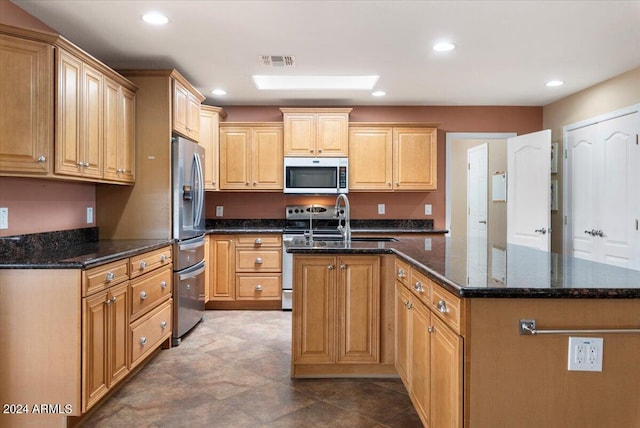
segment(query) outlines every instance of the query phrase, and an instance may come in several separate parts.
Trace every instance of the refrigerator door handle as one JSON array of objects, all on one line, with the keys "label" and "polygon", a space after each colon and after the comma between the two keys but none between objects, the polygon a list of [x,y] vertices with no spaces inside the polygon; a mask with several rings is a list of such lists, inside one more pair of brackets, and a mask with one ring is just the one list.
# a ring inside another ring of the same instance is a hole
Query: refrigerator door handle
[{"label": "refrigerator door handle", "polygon": [[197,228],[201,221],[203,212],[204,204],[204,185],[203,169],[199,154],[194,152],[194,163],[195,173],[194,182],[195,192],[197,196],[197,200],[195,204],[194,221],[194,228]]}]

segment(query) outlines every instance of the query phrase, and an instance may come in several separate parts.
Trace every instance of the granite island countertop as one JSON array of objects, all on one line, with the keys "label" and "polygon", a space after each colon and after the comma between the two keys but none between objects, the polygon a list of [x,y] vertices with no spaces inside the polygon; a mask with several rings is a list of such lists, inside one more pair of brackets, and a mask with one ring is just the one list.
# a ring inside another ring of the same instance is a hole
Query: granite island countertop
[{"label": "granite island countertop", "polygon": [[338,241],[306,243],[302,237],[287,245],[287,252],[295,254],[395,254],[448,290],[459,297],[468,298],[640,298],[640,271],[627,269],[560,255],[515,245],[486,245],[473,251],[468,250],[467,241],[441,236],[427,237],[398,237],[392,242],[352,242],[348,244]]}]

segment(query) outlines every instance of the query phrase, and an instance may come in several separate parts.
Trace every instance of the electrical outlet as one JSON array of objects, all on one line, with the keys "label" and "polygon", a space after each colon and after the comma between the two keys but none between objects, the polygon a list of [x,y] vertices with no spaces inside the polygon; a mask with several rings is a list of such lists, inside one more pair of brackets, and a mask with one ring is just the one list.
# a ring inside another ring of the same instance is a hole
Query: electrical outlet
[{"label": "electrical outlet", "polygon": [[216,206],[216,215],[217,217],[221,217],[223,216],[224,208],[223,206]]},{"label": "electrical outlet", "polygon": [[4,208],[0,208],[0,229],[8,229],[8,208],[6,207],[2,207]]},{"label": "electrical outlet", "polygon": [[87,224],[92,224],[93,222],[93,208],[91,207],[87,207],[86,212],[86,220]]},{"label": "electrical outlet", "polygon": [[432,242],[431,238],[425,238],[424,243],[424,250],[427,251],[431,251],[432,249]]},{"label": "electrical outlet", "polygon": [[569,371],[593,371],[602,372],[603,343],[603,338],[569,337],[568,368]]},{"label": "electrical outlet", "polygon": [[425,204],[424,209],[424,210],[425,215],[431,215],[432,213],[432,205],[430,204]]},{"label": "electrical outlet", "polygon": [[378,214],[382,215],[385,214],[385,204],[381,203],[383,204],[378,204]]}]

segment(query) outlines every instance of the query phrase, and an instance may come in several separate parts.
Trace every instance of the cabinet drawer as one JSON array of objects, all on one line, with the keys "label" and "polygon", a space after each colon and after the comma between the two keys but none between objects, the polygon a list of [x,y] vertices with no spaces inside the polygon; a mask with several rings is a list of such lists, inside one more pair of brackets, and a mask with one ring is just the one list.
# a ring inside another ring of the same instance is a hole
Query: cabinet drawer
[{"label": "cabinet drawer", "polygon": [[410,278],[410,268],[409,264],[397,258],[395,260],[395,279],[408,286]]},{"label": "cabinet drawer", "polygon": [[171,336],[172,326],[172,304],[170,300],[131,324],[131,336],[132,340],[131,347],[131,369],[135,366],[157,347],[161,342]]},{"label": "cabinet drawer", "polygon": [[460,299],[446,291],[436,284],[433,284],[431,294],[431,303],[430,303],[432,310],[452,328],[456,333],[460,333]]},{"label": "cabinet drawer", "polygon": [[412,268],[410,274],[410,281],[408,287],[412,292],[415,295],[424,303],[430,305],[431,287],[432,282],[426,276]]},{"label": "cabinet drawer", "polygon": [[264,276],[246,275],[236,275],[237,295],[237,300],[280,300],[281,296],[281,274]]},{"label": "cabinet drawer", "polygon": [[238,235],[237,240],[237,246],[250,247],[256,248],[269,247],[280,247],[282,244],[281,235]]},{"label": "cabinet drawer", "polygon": [[138,278],[131,282],[131,319],[133,320],[158,304],[167,297],[171,295],[172,289],[172,270],[170,266],[161,269]]},{"label": "cabinet drawer", "polygon": [[172,261],[171,248],[172,247],[168,246],[163,248],[145,253],[131,258],[130,261],[130,277],[134,278],[157,268],[168,265],[171,266]]},{"label": "cabinet drawer", "polygon": [[96,292],[103,290],[108,287],[121,283],[129,279],[129,270],[128,259],[125,259],[104,265],[83,271],[83,284],[82,295],[85,297]]},{"label": "cabinet drawer", "polygon": [[258,250],[240,249],[236,249],[236,272],[281,272],[281,248],[277,249]]}]

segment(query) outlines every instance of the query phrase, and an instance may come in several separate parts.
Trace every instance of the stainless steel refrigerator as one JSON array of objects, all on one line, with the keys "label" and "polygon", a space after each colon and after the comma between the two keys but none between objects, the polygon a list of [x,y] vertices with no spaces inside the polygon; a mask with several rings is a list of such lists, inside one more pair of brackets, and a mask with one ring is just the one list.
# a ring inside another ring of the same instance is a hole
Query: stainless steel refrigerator
[{"label": "stainless steel refrigerator", "polygon": [[182,337],[203,319],[205,307],[204,300],[204,279],[206,266],[204,258],[205,230],[205,199],[203,167],[204,161],[204,149],[195,142],[176,135],[172,139],[172,183],[174,256],[173,301],[173,346],[179,345]]}]

